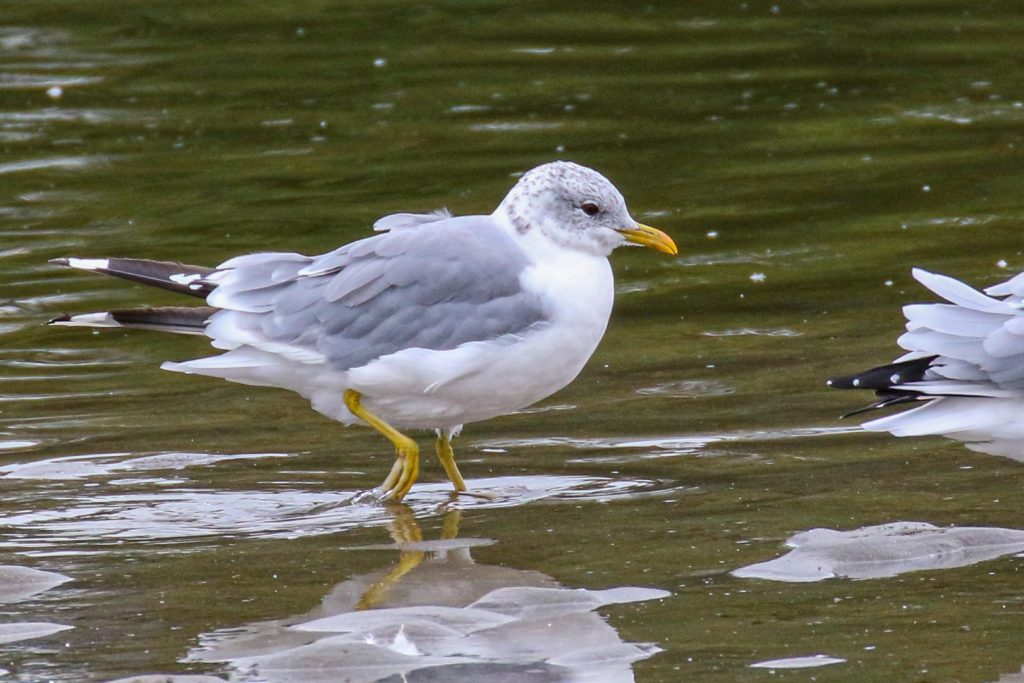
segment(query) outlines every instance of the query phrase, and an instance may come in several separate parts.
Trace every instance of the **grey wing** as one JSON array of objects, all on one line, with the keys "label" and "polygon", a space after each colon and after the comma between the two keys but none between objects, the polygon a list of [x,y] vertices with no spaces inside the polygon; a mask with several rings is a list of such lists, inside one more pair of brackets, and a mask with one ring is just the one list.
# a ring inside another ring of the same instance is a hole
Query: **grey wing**
[{"label": "grey wing", "polygon": [[439,209],[432,212],[423,214],[409,213],[398,213],[385,216],[374,222],[373,229],[378,232],[395,230],[420,226],[429,223],[449,219],[453,217],[450,211],[446,209]]},{"label": "grey wing", "polygon": [[520,275],[529,262],[510,237],[486,216],[444,219],[367,238],[315,258],[291,254],[258,254],[227,261],[210,280],[217,284],[207,303],[221,310],[212,317],[207,332],[218,348],[230,349],[249,346],[304,362],[322,362],[339,371],[361,366],[377,358],[409,348],[447,350],[469,342],[522,333],[546,319],[539,297],[521,288]]},{"label": "grey wing", "polygon": [[915,269],[914,278],[950,303],[909,305],[903,309],[907,319],[907,332],[900,337],[899,345],[911,352],[900,360],[933,355],[938,356],[926,373],[923,381],[900,386],[931,395],[964,395],[1004,397],[1024,393],[1024,311],[1021,307],[1021,295],[1024,291],[1024,278],[1018,276],[1002,284],[989,288],[986,295],[954,279]]}]

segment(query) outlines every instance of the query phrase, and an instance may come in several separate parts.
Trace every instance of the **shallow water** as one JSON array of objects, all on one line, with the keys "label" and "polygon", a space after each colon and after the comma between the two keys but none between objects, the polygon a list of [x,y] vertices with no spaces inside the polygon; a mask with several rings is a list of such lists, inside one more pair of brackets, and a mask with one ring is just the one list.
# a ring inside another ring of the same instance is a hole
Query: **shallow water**
[{"label": "shallow water", "polygon": [[[916,264],[983,287],[1024,268],[1019,241],[1024,180],[1024,13],[1009,3],[834,2],[828,3],[599,3],[579,11],[561,3],[346,2],[134,3],[40,1],[6,5],[0,35],[0,560],[4,612],[0,680],[104,681],[144,673],[203,673],[224,679],[261,680],[258,667],[296,642],[296,624],[346,612],[369,595],[375,607],[467,605],[491,590],[539,587],[630,599],[595,601],[564,630],[581,638],[531,650],[536,630],[500,642],[475,638],[477,662],[428,662],[450,680],[571,680],[601,663],[586,648],[601,642],[606,680],[765,680],[772,675],[808,680],[1011,681],[1024,667],[1024,613],[1017,554],[928,566],[883,577],[793,583],[730,573],[787,555],[786,539],[816,528],[847,532],[896,522],[1024,531],[1024,465],[936,438],[909,440],[862,432],[839,417],[870,398],[825,390],[824,379],[892,359],[904,302],[930,299],[909,275]],[[330,423],[292,395],[162,372],[159,363],[205,355],[203,339],[42,326],[58,313],[175,302],[171,295],[49,266],[57,256],[141,256],[209,264],[252,250],[324,251],[365,234],[381,214],[448,207],[458,213],[489,212],[522,170],[557,157],[596,166],[618,184],[637,218],[672,233],[682,252],[675,260],[638,250],[615,254],[617,306],[603,345],[575,383],[533,409],[468,427],[455,446],[469,484],[492,497],[450,499],[440,469],[429,459],[404,508],[393,509],[352,500],[387,474],[392,458],[379,436]],[[419,656],[451,635],[436,619],[417,632],[377,631],[372,660]],[[21,586],[18,566],[71,578]],[[465,561],[454,579],[440,568],[456,556]],[[273,638],[239,640],[270,624]]]}]

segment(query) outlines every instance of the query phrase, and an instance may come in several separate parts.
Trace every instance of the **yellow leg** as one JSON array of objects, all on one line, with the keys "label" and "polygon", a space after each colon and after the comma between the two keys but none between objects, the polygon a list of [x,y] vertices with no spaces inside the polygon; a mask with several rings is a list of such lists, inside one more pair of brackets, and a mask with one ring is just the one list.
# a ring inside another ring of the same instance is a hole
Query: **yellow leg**
[{"label": "yellow leg", "polygon": [[343,396],[345,404],[349,411],[387,438],[396,448],[396,463],[381,486],[387,498],[393,501],[401,501],[408,492],[417,478],[419,470],[419,450],[415,441],[395,429],[382,419],[361,406],[361,395],[354,390],[346,389]]},{"label": "yellow leg", "polygon": [[436,444],[436,453],[447,475],[457,492],[465,492],[467,488],[455,461],[453,449],[450,442],[450,434],[444,430],[438,430],[438,436]]},{"label": "yellow leg", "polygon": [[380,487],[382,489],[388,491],[392,489],[399,479],[403,468],[403,459],[397,457],[389,473]]},{"label": "yellow leg", "polygon": [[450,434],[444,430],[438,430],[438,437],[436,445],[437,456],[452,483],[455,490],[454,495],[465,495],[486,500],[494,500],[496,496],[490,493],[468,491],[466,484],[459,471],[454,458],[454,453],[450,441]]}]

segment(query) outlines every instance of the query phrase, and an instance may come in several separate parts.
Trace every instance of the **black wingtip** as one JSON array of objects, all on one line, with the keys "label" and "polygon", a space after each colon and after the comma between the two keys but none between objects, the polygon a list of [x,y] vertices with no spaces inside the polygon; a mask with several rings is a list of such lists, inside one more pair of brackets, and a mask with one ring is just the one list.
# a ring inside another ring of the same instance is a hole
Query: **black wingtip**
[{"label": "black wingtip", "polygon": [[848,413],[842,415],[840,419],[847,418],[864,413],[882,409],[892,406],[915,402],[928,399],[916,393],[900,391],[895,389],[888,390],[877,390],[876,395],[881,399],[873,403]]},{"label": "black wingtip", "polygon": [[825,383],[829,388],[846,389],[860,388],[858,379],[860,375],[854,375],[828,378]]},{"label": "black wingtip", "polygon": [[[213,268],[184,264],[176,262],[128,258],[91,258],[62,257],[48,260],[51,264],[103,274],[203,299],[215,288],[216,284],[196,279],[206,277],[216,270]],[[184,282],[180,276],[187,276]]]},{"label": "black wingtip", "polygon": [[902,384],[922,381],[926,373],[938,356],[928,356],[876,367],[854,375],[835,377],[826,380],[826,386],[839,389],[864,389],[873,390],[880,400],[841,416],[842,419],[895,405],[921,400],[921,395],[917,391],[901,389]]},{"label": "black wingtip", "polygon": [[845,419],[881,408],[884,404],[884,402],[876,402],[841,415],[839,419]]},{"label": "black wingtip", "polygon": [[827,387],[838,389],[852,389],[879,388],[878,383],[881,375],[889,376],[886,372],[884,368],[874,368],[870,370],[852,375],[835,377],[828,378],[825,383]]},{"label": "black wingtip", "polygon": [[63,322],[67,322],[70,321],[72,316],[68,314],[62,314],[47,321],[46,321],[45,325],[51,325]]},{"label": "black wingtip", "polygon": [[921,381],[929,367],[938,358],[934,355],[876,367],[854,375],[829,378],[826,382],[827,387],[842,389],[867,389],[882,391],[902,384]]}]

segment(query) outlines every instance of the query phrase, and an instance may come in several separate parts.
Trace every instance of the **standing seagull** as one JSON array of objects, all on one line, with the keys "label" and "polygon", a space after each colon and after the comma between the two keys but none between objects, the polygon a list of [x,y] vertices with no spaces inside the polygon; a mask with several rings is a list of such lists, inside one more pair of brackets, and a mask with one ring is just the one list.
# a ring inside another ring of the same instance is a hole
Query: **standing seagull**
[{"label": "standing seagull", "polygon": [[613,277],[607,257],[617,247],[632,243],[674,256],[678,248],[664,232],[635,222],[618,190],[600,173],[570,162],[552,162],[526,172],[491,215],[454,217],[446,213],[389,215],[374,223],[378,234],[314,257],[291,253],[260,253],[233,258],[213,268],[137,259],[54,259],[56,264],[103,273],[205,299],[207,306],[127,310],[60,317],[53,324],[96,327],[129,327],[208,336],[223,354],[179,363],[165,362],[163,369],[291,390],[310,400],[315,410],[346,425],[363,421],[386,437],[396,448],[396,462],[378,491],[379,497],[401,501],[416,480],[419,468],[418,446],[399,429],[435,429],[437,455],[456,491],[466,491],[449,441],[465,424],[506,414],[535,403],[572,382],[589,359],[606,330],[613,301]]},{"label": "standing seagull", "polygon": [[908,353],[891,363],[855,375],[830,379],[826,384],[838,388],[873,389],[880,400],[854,414],[875,408],[910,402],[925,402],[917,408],[866,422],[863,426],[871,431],[888,431],[897,436],[941,435],[962,441],[975,450],[1024,460],[1024,273],[980,292],[957,280],[915,268],[912,274],[916,280],[949,303],[912,304],[904,307],[907,331],[897,341]]}]

